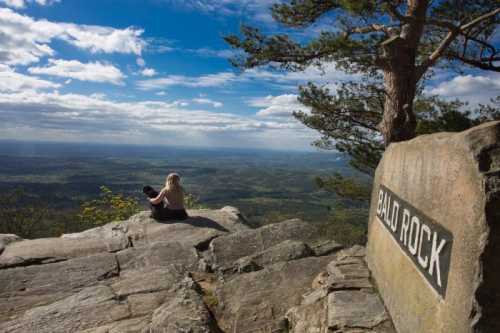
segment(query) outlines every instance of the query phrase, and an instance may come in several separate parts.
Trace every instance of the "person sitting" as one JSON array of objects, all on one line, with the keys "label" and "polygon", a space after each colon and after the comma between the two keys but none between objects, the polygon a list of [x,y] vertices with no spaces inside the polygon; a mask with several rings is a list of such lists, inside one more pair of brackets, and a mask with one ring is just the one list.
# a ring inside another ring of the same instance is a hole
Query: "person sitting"
[{"label": "person sitting", "polygon": [[167,176],[165,186],[158,194],[155,198],[148,198],[152,206],[152,214],[154,218],[164,220],[185,220],[188,216],[184,206],[184,191],[180,183],[180,176],[176,173],[172,173]]},{"label": "person sitting", "polygon": [[[163,201],[157,204],[152,204],[150,201],[150,207],[151,213],[150,217],[151,217],[157,220],[162,220],[163,206]],[[149,199],[153,199],[157,197],[160,193],[152,187],[148,185],[148,186],[143,187],[143,192]]]}]

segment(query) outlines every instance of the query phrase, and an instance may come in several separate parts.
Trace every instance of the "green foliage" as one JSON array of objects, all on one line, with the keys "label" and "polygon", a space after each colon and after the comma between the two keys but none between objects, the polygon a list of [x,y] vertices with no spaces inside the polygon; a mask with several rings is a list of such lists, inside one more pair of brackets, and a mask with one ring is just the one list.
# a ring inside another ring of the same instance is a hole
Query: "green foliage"
[{"label": "green foliage", "polygon": [[185,208],[190,209],[202,209],[207,208],[206,206],[200,203],[200,199],[199,197],[189,193],[186,193],[184,197],[184,202]]},{"label": "green foliage", "polygon": [[332,213],[326,222],[320,224],[319,226],[323,237],[334,240],[344,245],[349,246],[356,244],[365,244],[367,231],[368,210],[364,207],[360,208],[354,207],[349,208],[342,205],[337,205],[332,211]]},{"label": "green foliage", "polygon": [[127,197],[122,194],[115,194],[107,186],[100,186],[101,193],[99,198],[94,200],[86,201],[81,204],[81,210],[79,217],[82,223],[92,225],[102,225],[111,222],[124,220],[141,210],[136,199],[132,197]]},{"label": "green foliage", "polygon": [[490,104],[479,104],[477,111],[479,115],[479,121],[482,122],[493,120],[500,120],[500,95],[490,100]]},{"label": "green foliage", "polygon": [[299,69],[311,64],[318,64],[325,61],[334,61],[344,69],[357,71],[363,73],[376,73],[376,68],[384,70],[384,62],[389,54],[381,50],[381,43],[397,36],[405,43],[403,47],[414,47],[417,51],[415,65],[420,67],[424,72],[436,63],[427,63],[428,58],[442,43],[450,31],[456,33],[458,28],[465,23],[471,22],[489,13],[494,15],[478,21],[454,36],[439,58],[441,64],[463,64],[484,69],[499,70],[494,63],[498,56],[498,51],[493,39],[495,29],[500,21],[500,15],[493,13],[498,7],[498,0],[465,0],[461,1],[449,0],[440,1],[430,4],[421,0],[413,1],[411,6],[405,1],[355,0],[293,0],[285,2],[278,2],[271,7],[271,15],[276,22],[288,27],[304,29],[321,22],[321,18],[328,17],[332,23],[320,25],[322,29],[321,33],[307,41],[296,42],[284,34],[267,36],[261,33],[258,29],[242,25],[241,36],[232,35],[225,38],[226,42],[233,47],[244,51],[246,55],[233,62],[242,68],[247,68],[276,62],[287,68]]},{"label": "green foliage", "polygon": [[24,238],[32,238],[40,227],[40,224],[47,215],[48,211],[48,206],[44,203],[40,201],[33,203],[28,203],[27,198],[27,194],[21,187],[0,195],[0,233],[12,233]]},{"label": "green foliage", "polygon": [[299,102],[311,108],[311,113],[295,112],[294,116],[308,127],[316,130],[321,134],[321,138],[313,143],[320,148],[330,150],[337,150],[351,156],[350,164],[355,168],[370,175],[375,168],[384,150],[384,146],[377,125],[382,118],[384,101],[383,92],[376,84],[356,83],[345,83],[340,86],[336,95],[331,94],[328,88],[320,88],[313,84],[309,84],[299,89]]},{"label": "green foliage", "polygon": [[417,115],[418,117],[417,130],[416,128],[417,135],[428,134],[445,131],[450,132],[455,132],[462,131],[479,124],[479,119],[473,116],[470,110],[462,110],[466,105],[466,104],[457,100],[449,102],[441,101],[437,97],[433,97],[426,100],[421,100],[419,106]]},{"label": "green foliage", "polygon": [[[361,76],[363,83],[351,82],[341,84],[336,94],[331,94],[329,90],[311,83],[300,89],[299,101],[313,110],[311,115],[298,112],[294,115],[307,126],[317,130],[322,134],[322,139],[315,143],[322,148],[333,146],[351,156],[353,166],[367,173],[373,170],[384,148],[390,142],[408,139],[419,133],[427,133],[442,129],[457,130],[470,127],[472,114],[461,114],[461,110],[446,112],[431,119],[433,123],[423,118],[419,132],[415,132],[416,99],[433,73],[431,69],[437,66],[459,68],[465,66],[500,72],[498,62],[500,51],[494,38],[500,19],[498,0],[447,0],[432,2],[424,0],[401,1],[357,0],[293,0],[277,3],[271,7],[272,16],[276,22],[293,29],[305,29],[315,24],[322,29],[318,34],[304,33],[297,41],[288,34],[265,35],[257,28],[242,25],[240,36],[232,35],[224,38],[231,47],[244,51],[231,61],[235,66],[244,69],[260,66],[279,67],[284,70],[299,71],[311,66],[321,66],[326,63],[334,63],[338,69]],[[329,18],[329,24],[323,24],[322,18]],[[382,142],[381,130],[386,142]]]},{"label": "green foliage", "polygon": [[333,176],[321,178],[322,177],[317,177],[315,180],[318,188],[326,190],[333,193],[342,198],[349,198],[350,200],[365,201],[369,200],[371,193],[371,186],[369,181],[362,182],[353,177],[345,177],[338,173],[334,173]]}]

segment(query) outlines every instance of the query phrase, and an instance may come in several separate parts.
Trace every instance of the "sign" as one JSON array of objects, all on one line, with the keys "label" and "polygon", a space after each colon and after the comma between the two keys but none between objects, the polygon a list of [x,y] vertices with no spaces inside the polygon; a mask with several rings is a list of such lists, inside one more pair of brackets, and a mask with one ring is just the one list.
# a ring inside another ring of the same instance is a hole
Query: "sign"
[{"label": "sign", "polygon": [[410,204],[403,200],[383,185],[380,185],[376,210],[376,214],[380,223],[388,230],[401,249],[411,260],[434,290],[443,298],[445,298],[447,285],[453,239],[453,235],[442,226],[435,222]]}]

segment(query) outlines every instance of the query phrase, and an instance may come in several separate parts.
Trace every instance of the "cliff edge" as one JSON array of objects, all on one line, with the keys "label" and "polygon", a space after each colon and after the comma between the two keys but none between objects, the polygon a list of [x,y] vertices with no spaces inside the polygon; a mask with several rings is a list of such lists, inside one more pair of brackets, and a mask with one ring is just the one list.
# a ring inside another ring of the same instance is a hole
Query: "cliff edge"
[{"label": "cliff edge", "polygon": [[323,239],[313,225],[296,219],[251,230],[237,208],[225,207],[219,210],[194,210],[189,212],[190,218],[184,221],[160,223],[151,219],[148,212],[142,212],[125,221],[115,222],[79,233],[53,238],[24,240],[14,235],[0,235],[0,332],[86,332],[106,333],[137,332],[239,332],[395,332],[383,305],[370,280],[370,273],[364,262],[364,248],[359,246],[346,249],[334,241]]}]

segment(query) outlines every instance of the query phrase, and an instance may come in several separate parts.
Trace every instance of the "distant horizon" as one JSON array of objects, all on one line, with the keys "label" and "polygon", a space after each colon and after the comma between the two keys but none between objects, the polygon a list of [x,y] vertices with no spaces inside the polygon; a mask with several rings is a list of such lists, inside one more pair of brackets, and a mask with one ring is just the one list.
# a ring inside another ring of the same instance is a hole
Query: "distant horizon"
[{"label": "distant horizon", "polygon": [[155,148],[174,149],[178,150],[203,151],[251,152],[288,153],[302,153],[306,154],[310,153],[317,154],[327,154],[344,155],[336,150],[326,150],[311,146],[310,150],[302,149],[291,149],[267,148],[258,147],[254,148],[250,147],[225,146],[184,146],[168,145],[139,143],[124,143],[102,142],[59,141],[55,140],[51,141],[35,140],[5,139],[0,139],[0,155],[2,151],[1,145],[5,143],[15,145],[15,144],[36,145],[72,145],[85,146],[120,147]]}]

